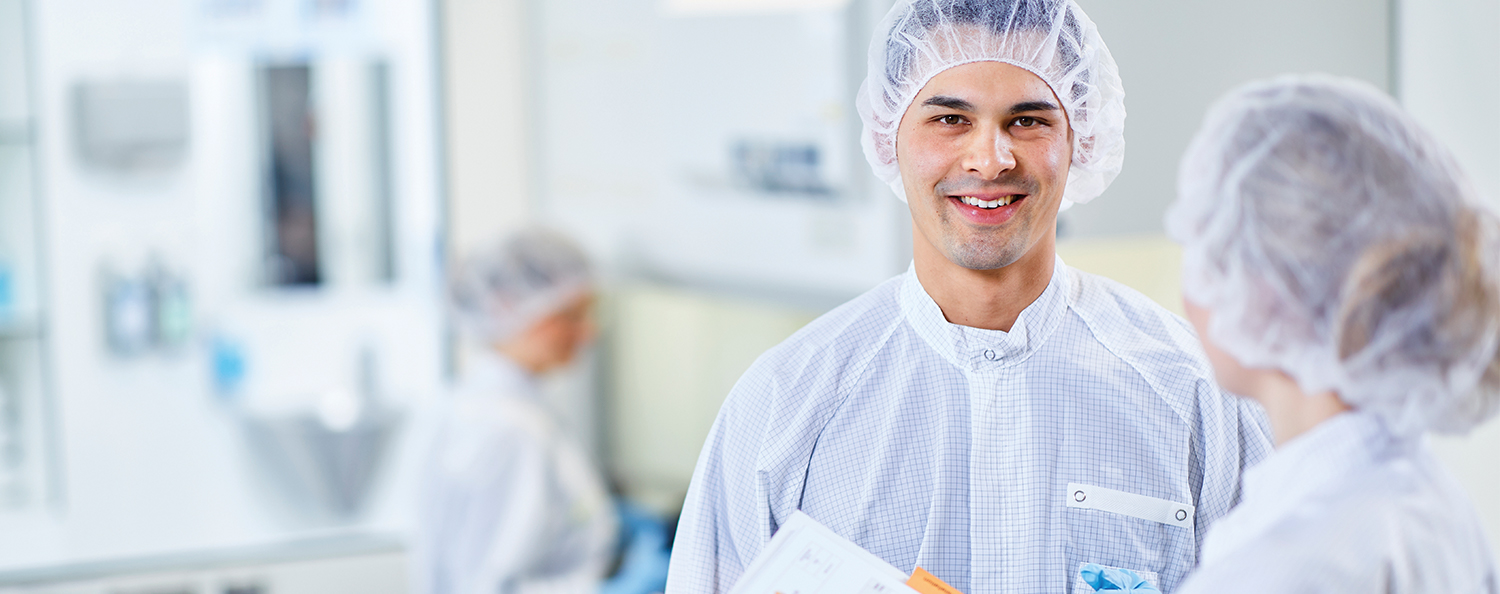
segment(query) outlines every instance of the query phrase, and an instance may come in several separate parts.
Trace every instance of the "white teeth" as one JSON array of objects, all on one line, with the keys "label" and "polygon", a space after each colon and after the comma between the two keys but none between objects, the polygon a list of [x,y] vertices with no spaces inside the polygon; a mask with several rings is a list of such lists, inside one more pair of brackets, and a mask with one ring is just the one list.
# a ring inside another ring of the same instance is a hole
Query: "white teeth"
[{"label": "white teeth", "polygon": [[977,198],[969,196],[961,196],[960,201],[968,205],[984,209],[992,209],[1010,204],[1016,196],[1007,196],[994,200],[989,201],[981,200]]}]

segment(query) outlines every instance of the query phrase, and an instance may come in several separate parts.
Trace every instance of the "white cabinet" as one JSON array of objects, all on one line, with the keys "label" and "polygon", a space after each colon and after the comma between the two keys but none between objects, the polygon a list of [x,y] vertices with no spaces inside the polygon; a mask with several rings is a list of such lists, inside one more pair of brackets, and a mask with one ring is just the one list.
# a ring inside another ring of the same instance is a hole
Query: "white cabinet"
[{"label": "white cabinet", "polygon": [[112,566],[82,566],[62,570],[55,576],[38,575],[31,579],[10,580],[0,573],[0,594],[405,594],[409,589],[405,554],[398,547],[386,546],[360,551],[292,558],[265,557],[269,551],[241,550],[217,559],[200,554],[179,560],[174,568],[171,558],[141,559],[117,563]]}]

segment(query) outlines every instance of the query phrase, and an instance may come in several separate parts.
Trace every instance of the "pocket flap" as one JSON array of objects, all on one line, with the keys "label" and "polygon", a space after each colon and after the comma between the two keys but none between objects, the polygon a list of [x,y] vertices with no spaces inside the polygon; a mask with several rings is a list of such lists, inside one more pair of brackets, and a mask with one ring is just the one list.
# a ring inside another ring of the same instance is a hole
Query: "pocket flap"
[{"label": "pocket flap", "polygon": [[1159,523],[1193,529],[1195,506],[1157,498],[1100,487],[1076,483],[1068,483],[1066,493],[1067,506],[1086,509],[1095,509]]}]

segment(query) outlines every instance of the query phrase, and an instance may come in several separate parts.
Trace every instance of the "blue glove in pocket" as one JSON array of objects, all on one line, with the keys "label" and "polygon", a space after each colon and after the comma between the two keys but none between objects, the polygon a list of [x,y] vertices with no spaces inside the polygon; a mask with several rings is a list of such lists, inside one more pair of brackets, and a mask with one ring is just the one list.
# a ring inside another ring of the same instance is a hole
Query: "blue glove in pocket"
[{"label": "blue glove in pocket", "polygon": [[1160,594],[1160,590],[1150,582],[1134,571],[1127,569],[1108,567],[1092,563],[1082,564],[1079,574],[1083,582],[1097,591],[1123,591]]}]

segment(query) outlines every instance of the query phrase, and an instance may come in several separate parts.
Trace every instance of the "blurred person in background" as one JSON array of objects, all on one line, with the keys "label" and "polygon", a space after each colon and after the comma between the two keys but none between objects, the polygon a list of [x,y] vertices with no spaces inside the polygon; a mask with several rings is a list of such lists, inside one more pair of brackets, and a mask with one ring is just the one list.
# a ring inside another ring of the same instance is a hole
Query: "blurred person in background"
[{"label": "blurred person in background", "polygon": [[1429,431],[1464,433],[1496,413],[1500,397],[1500,220],[1479,198],[1451,155],[1384,94],[1365,83],[1323,76],[1290,76],[1241,87],[1215,104],[1182,161],[1178,199],[1167,215],[1168,233],[1184,247],[1184,293],[1187,310],[1224,389],[1257,401],[1267,409],[1277,444],[1275,453],[1246,472],[1244,501],[1209,532],[1199,567],[1179,593],[1428,592],[1494,593],[1500,590],[1493,556],[1476,511],[1460,487],[1434,457],[1422,436]]},{"label": "blurred person in background", "polygon": [[[417,592],[428,594],[593,593],[644,594],[662,589],[665,580],[666,536],[660,525],[631,506],[613,504],[603,476],[590,460],[583,445],[566,433],[557,413],[549,409],[537,384],[543,375],[568,365],[596,332],[591,310],[595,297],[594,279],[586,257],[572,242],[547,230],[529,229],[514,234],[494,248],[468,257],[450,277],[451,305],[465,335],[480,345],[453,398],[445,407],[424,471],[414,569]],[[613,580],[604,582],[622,549],[625,555]]]}]

